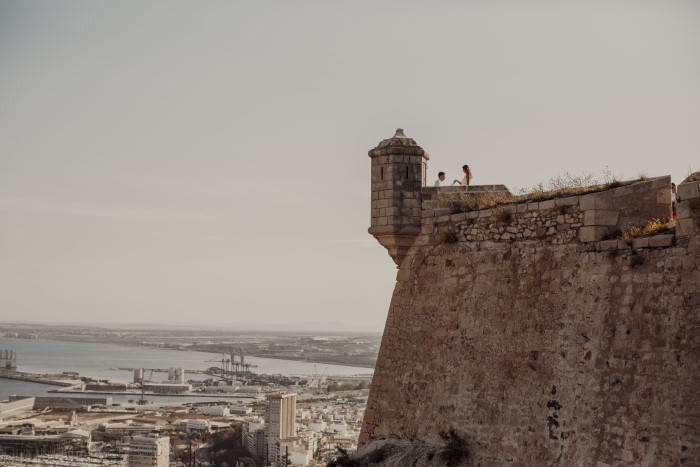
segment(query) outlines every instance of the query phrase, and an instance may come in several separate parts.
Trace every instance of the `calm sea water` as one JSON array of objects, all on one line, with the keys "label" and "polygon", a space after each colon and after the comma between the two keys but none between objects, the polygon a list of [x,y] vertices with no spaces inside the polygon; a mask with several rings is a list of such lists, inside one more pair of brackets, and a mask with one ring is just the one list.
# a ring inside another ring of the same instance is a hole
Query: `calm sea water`
[{"label": "calm sea water", "polygon": [[[219,366],[220,354],[191,351],[182,351],[136,347],[128,347],[111,344],[81,343],[58,341],[0,338],[0,350],[13,350],[18,354],[17,365],[19,371],[42,373],[59,373],[65,371],[77,371],[82,376],[123,381],[132,381],[132,372],[114,370],[110,368],[129,368],[133,367],[156,368],[182,367],[186,369],[196,369],[203,370],[212,366]],[[313,363],[252,357],[246,357],[247,362],[258,367],[250,369],[255,373],[293,375],[304,375],[325,374],[330,376],[337,375],[372,374],[374,370],[367,368]],[[10,394],[33,395],[43,395],[53,387],[40,384],[0,379],[0,400],[6,400]],[[207,379],[207,375],[186,374],[187,379]],[[166,373],[153,373],[153,380],[161,380],[166,378]],[[187,398],[188,401],[200,401],[200,398]],[[128,398],[128,396],[119,396],[115,401]]]}]

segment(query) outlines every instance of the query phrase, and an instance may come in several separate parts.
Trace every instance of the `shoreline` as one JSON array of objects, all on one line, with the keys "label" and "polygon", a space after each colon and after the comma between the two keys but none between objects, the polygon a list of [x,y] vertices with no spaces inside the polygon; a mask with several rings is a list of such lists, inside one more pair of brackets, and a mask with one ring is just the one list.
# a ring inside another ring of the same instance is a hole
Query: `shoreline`
[{"label": "shoreline", "polygon": [[[161,394],[144,392],[142,396],[155,397],[191,397],[224,398],[252,399],[254,400],[260,398],[258,396],[247,393],[240,394],[226,393],[191,393]],[[134,396],[136,399],[142,395],[141,391],[128,392],[102,391],[88,391],[65,389],[54,389],[47,392],[54,394],[79,394],[87,396],[95,394],[127,396]]]},{"label": "shoreline", "polygon": [[[43,336],[32,339],[19,338],[6,336],[7,339],[40,340],[60,342],[64,342],[96,344],[109,344],[123,347],[134,348],[144,348],[156,350],[160,350],[183,351],[183,352],[192,351],[210,354],[219,354],[220,352],[211,351],[194,348],[184,348],[166,347],[143,345],[128,343],[121,343],[110,340],[106,341],[100,340],[96,337],[87,339],[74,339],[58,337],[59,338]],[[350,367],[365,368],[374,372],[377,363],[371,365],[360,363],[355,364],[351,363],[334,362],[319,360],[302,360],[295,358],[280,356],[263,356],[250,354],[249,356],[256,358],[275,360],[290,361],[304,363]]]}]

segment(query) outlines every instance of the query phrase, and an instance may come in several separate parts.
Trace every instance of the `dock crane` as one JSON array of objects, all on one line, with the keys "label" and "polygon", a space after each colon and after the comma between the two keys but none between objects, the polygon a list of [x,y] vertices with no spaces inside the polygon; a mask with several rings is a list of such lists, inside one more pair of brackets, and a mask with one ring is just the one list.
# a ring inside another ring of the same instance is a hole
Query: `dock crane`
[{"label": "dock crane", "polygon": [[250,372],[250,368],[257,368],[257,365],[247,363],[244,356],[242,348],[238,347],[239,353],[238,358],[233,347],[229,353],[221,353],[219,357],[212,359],[206,360],[206,362],[216,362],[220,364],[220,368],[219,371],[221,376],[229,376],[234,374],[238,374],[246,372]]}]

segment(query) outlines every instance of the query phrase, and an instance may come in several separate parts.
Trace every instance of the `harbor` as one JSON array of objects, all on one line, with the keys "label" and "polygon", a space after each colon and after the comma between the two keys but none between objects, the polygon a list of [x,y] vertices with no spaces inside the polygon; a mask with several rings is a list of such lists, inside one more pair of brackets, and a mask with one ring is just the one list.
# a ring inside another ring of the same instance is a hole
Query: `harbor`
[{"label": "harbor", "polygon": [[224,400],[256,398],[273,388],[286,387],[303,387],[318,391],[324,385],[368,387],[373,373],[365,368],[340,365],[321,365],[290,360],[279,360],[245,356],[240,352],[236,355],[179,350],[124,347],[117,345],[0,337],[0,349],[12,349],[16,370],[0,370],[0,394],[0,400],[7,399],[10,395],[26,393],[21,388],[31,388],[30,394],[100,394],[113,396],[124,402],[145,398],[162,401],[197,400]]}]

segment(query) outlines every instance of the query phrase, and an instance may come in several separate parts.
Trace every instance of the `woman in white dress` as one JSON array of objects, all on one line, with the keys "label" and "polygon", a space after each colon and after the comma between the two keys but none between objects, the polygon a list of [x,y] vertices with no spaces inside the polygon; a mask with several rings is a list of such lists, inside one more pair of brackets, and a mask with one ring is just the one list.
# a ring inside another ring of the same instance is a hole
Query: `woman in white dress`
[{"label": "woman in white dress", "polygon": [[457,184],[465,186],[469,186],[473,177],[472,171],[468,165],[464,165],[462,168],[465,175],[461,182],[458,180],[454,180],[453,184]]}]

